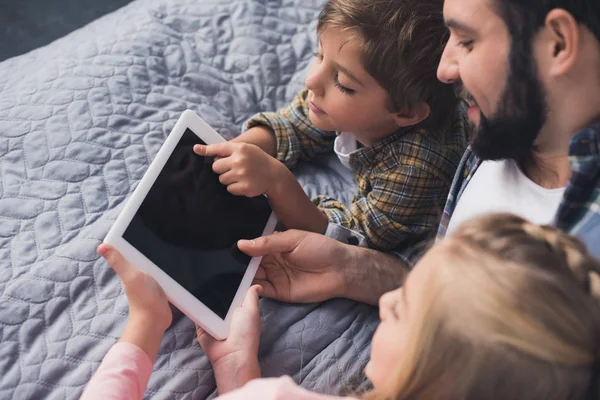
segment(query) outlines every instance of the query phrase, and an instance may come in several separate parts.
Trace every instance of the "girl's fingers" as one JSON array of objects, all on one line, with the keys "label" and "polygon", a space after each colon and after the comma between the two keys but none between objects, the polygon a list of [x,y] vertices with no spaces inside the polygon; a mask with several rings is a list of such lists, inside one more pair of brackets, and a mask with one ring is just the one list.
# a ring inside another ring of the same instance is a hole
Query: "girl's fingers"
[{"label": "girl's fingers", "polygon": [[132,273],[135,272],[135,268],[112,246],[107,244],[101,244],[97,250],[100,255],[105,258],[111,267],[124,283]]},{"label": "girl's fingers", "polygon": [[253,285],[248,291],[244,300],[242,307],[251,310],[258,310],[259,296],[262,291],[262,287],[259,285]]}]

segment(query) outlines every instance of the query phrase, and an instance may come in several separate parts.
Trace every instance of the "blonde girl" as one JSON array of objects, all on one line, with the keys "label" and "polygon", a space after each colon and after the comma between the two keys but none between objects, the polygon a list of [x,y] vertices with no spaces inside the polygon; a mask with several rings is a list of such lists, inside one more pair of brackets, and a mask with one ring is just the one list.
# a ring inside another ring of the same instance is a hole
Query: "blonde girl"
[{"label": "blonde girl", "polygon": [[[451,400],[508,399],[600,399],[598,388],[598,362],[600,354],[600,265],[578,240],[552,227],[532,225],[519,217],[506,214],[496,214],[467,222],[452,236],[431,249],[409,275],[403,287],[382,296],[380,303],[381,323],[373,338],[370,361],[364,371],[375,389],[358,397],[369,400],[447,399]],[[103,245],[98,249],[121,277],[130,302],[130,319],[121,341],[112,348],[84,393],[86,399],[127,399],[142,398],[163,333],[171,320],[170,309],[160,287],[148,276],[132,267],[113,248]],[[258,307],[259,286],[254,286],[250,291],[243,306],[236,312],[229,338],[222,342],[215,341],[199,328],[199,342],[212,363],[220,395],[223,400],[253,399],[328,400],[339,398],[309,392],[297,386],[289,378],[253,379],[261,376],[257,357],[260,322]],[[151,315],[154,323],[144,322]]]}]

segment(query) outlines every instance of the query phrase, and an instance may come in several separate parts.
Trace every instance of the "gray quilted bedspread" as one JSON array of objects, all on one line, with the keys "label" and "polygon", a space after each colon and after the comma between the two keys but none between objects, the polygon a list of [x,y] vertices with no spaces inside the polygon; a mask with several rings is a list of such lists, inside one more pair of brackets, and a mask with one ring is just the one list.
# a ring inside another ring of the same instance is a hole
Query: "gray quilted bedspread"
[{"label": "gray quilted bedspread", "polygon": [[[257,110],[272,110],[290,100],[301,86],[316,43],[315,25],[323,0],[138,0],[50,45],[0,64],[0,399],[77,399],[110,346],[117,341],[127,317],[127,302],[117,277],[94,252],[182,111],[192,108],[228,139],[237,134],[243,121]],[[264,376],[290,375],[305,387],[332,394],[358,373],[368,358],[370,337],[378,320],[374,308],[338,298],[322,304],[298,305],[262,300],[263,330],[259,355]],[[215,395],[215,385],[210,365],[195,340],[193,323],[180,315],[166,335],[145,397],[161,399],[202,399]],[[332,194],[347,200],[354,184],[347,170],[330,157],[300,167],[298,174],[307,192]]]}]

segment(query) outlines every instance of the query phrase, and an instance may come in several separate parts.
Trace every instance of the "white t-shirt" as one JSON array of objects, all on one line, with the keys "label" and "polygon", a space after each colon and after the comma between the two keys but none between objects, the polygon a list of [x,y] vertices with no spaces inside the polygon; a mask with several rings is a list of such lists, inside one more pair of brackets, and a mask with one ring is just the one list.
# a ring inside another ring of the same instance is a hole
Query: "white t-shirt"
[{"label": "white t-shirt", "polygon": [[509,212],[520,216],[536,224],[548,224],[552,222],[564,193],[564,188],[548,189],[538,185],[527,177],[521,170],[516,162],[512,160],[504,160],[500,161],[485,161],[480,165],[468,184],[458,202],[447,229],[447,236],[451,235],[461,223],[476,216],[493,212]]},{"label": "white t-shirt", "polygon": [[341,132],[336,138],[334,142],[334,150],[337,156],[342,164],[349,169],[351,169],[349,161],[350,161],[350,155],[358,150],[358,146],[357,141],[355,137],[352,133],[348,132]]}]

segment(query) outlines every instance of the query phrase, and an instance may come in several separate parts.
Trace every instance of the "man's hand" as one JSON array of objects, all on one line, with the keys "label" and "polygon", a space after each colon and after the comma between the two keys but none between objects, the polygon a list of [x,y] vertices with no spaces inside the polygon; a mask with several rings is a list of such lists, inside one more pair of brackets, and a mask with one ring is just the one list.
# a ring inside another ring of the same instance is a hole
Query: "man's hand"
[{"label": "man's hand", "polygon": [[279,182],[282,170],[287,168],[280,162],[266,153],[256,145],[236,142],[226,142],[207,146],[195,145],[193,149],[197,155],[217,158],[213,164],[213,171],[220,175],[219,179],[222,184],[227,186],[228,191],[234,195],[250,197],[254,197],[265,194],[269,196]]},{"label": "man's hand", "polygon": [[296,230],[291,230],[285,232],[259,238],[252,241],[243,240],[237,243],[240,250],[251,256],[264,256],[257,272],[254,283],[260,285],[263,289],[262,295],[283,301],[292,302],[318,302],[344,295],[344,280],[341,266],[349,254],[348,246],[320,234]]},{"label": "man's hand", "polygon": [[242,240],[238,242],[239,249],[250,256],[264,256],[255,278],[255,283],[263,287],[262,296],[289,302],[318,302],[337,297],[341,297],[376,305],[381,295],[400,286],[407,273],[407,266],[393,256],[370,249],[347,245],[320,234],[295,230],[290,230],[285,232],[263,237],[250,241]]}]

